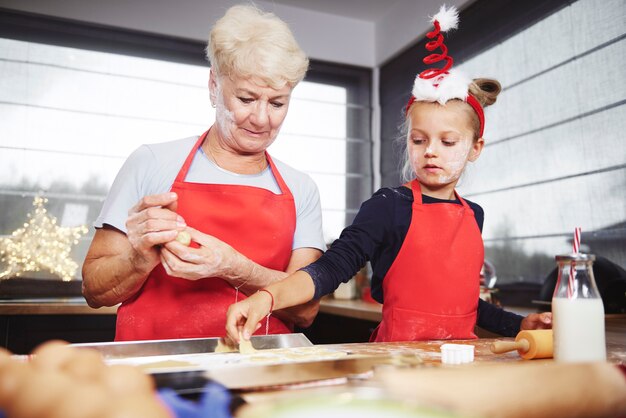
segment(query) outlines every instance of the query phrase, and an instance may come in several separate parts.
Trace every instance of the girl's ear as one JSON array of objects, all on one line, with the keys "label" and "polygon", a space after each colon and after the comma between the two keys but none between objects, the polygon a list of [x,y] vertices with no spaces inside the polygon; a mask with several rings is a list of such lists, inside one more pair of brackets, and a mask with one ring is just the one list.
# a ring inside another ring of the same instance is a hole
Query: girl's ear
[{"label": "girl's ear", "polygon": [[472,162],[476,161],[480,155],[484,146],[484,139],[482,138],[477,139],[479,140],[474,141],[468,157],[468,160]]}]

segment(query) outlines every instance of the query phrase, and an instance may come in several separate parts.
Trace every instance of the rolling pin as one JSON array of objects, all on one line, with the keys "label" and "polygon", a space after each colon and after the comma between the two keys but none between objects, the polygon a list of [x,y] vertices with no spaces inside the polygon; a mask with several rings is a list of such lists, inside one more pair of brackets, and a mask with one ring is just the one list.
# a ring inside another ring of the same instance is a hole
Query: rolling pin
[{"label": "rolling pin", "polygon": [[511,351],[516,350],[523,359],[533,359],[552,358],[553,354],[553,334],[552,330],[526,330],[518,333],[514,342],[510,341],[497,341],[491,344],[490,350],[494,353],[499,354]]}]

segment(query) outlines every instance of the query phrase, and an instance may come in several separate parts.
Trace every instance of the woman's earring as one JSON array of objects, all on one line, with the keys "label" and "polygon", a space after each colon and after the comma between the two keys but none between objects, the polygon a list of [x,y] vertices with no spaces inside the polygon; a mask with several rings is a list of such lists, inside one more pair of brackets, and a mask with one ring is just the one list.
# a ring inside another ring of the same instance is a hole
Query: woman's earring
[{"label": "woman's earring", "polygon": [[216,108],[216,104],[212,102],[211,101],[211,106],[212,108]]}]

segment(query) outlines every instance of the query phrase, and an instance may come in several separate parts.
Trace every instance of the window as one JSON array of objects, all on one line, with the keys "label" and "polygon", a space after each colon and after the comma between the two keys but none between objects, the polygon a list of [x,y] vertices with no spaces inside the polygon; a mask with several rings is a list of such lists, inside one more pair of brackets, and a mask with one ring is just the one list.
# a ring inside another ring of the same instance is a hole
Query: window
[{"label": "window", "polygon": [[[168,42],[159,43],[165,50],[155,54],[152,41],[146,42],[146,35],[85,26],[74,22],[57,22],[37,17],[18,15],[20,20],[40,23],[43,32],[38,36],[14,28],[10,35],[0,39],[0,146],[3,163],[0,167],[0,234],[5,238],[24,223],[35,196],[41,194],[48,199],[46,207],[62,226],[89,225],[89,232],[73,250],[72,258],[80,263],[84,258],[93,234],[92,222],[97,216],[110,185],[126,157],[139,145],[198,135],[208,128],[214,119],[214,111],[210,105],[208,87],[209,65],[203,62],[202,45],[191,45],[188,58],[168,54]],[[360,201],[371,193],[371,152],[369,128],[369,70],[349,68],[314,62],[309,77],[294,89],[289,112],[278,139],[269,149],[270,154],[311,175],[318,185],[321,194],[325,237],[329,240],[338,237],[340,231],[357,211],[352,201]],[[86,35],[82,38],[69,40],[62,35],[67,24]],[[50,277],[50,272],[42,272],[27,277]],[[51,37],[47,31],[50,25],[57,28]],[[113,38],[127,40],[116,47]],[[134,45],[131,55],[127,51],[129,43]],[[145,51],[139,46],[143,41],[146,45]],[[80,268],[73,277],[80,278]],[[175,51],[182,41],[176,40]]]},{"label": "window", "polygon": [[626,266],[626,142],[623,137],[626,127],[626,48],[624,18],[626,14],[626,3],[618,1],[580,0],[570,4],[523,31],[465,62],[461,67],[470,75],[493,76],[501,81],[504,89],[496,104],[486,111],[486,145],[482,155],[463,181],[461,194],[481,204],[486,214],[483,234],[487,256],[495,263],[499,280],[503,282],[523,281],[540,283],[555,266],[554,255],[571,252],[574,227],[582,227],[582,250],[605,257],[622,266]]}]

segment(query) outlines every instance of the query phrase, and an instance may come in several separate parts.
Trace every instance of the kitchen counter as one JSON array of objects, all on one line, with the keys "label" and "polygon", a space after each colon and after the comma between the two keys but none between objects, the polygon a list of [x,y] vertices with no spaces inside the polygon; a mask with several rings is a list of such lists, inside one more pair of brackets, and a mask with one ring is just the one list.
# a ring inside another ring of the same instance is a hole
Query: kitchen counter
[{"label": "kitchen counter", "polygon": [[[414,342],[323,344],[319,347],[343,350],[356,354],[382,356],[391,354],[410,355],[418,355],[422,363],[412,370],[422,370],[427,371],[442,368],[440,350],[442,343],[459,343],[475,345],[475,360],[469,367],[495,365],[504,369],[511,364],[554,364],[554,359],[534,360],[528,361],[521,358],[516,351],[502,354],[493,354],[489,346],[495,341],[513,341],[515,338],[481,338],[476,340],[466,341],[434,341]],[[358,378],[340,379],[334,381],[306,383],[272,390],[252,391],[240,394],[249,404],[274,405],[278,402],[288,402],[293,399],[308,398],[317,396],[350,399],[361,396],[366,398],[380,396],[380,386],[370,378]],[[321,301],[320,312],[358,320],[379,321],[383,306],[356,300],[344,300],[325,298]],[[626,314],[606,315],[606,334],[607,360],[614,364],[626,364]],[[455,367],[445,365],[444,369]],[[522,309],[517,313],[524,314]]]},{"label": "kitchen counter", "polygon": [[[417,367],[436,367],[441,366],[440,346],[445,343],[468,343],[475,346],[475,363],[486,363],[490,362],[503,363],[519,362],[523,361],[516,352],[512,352],[499,355],[492,354],[489,347],[492,342],[498,340],[513,340],[511,339],[478,339],[470,342],[457,340],[451,341],[432,341],[410,342],[328,344],[315,346],[348,352],[352,354],[373,356],[404,355],[410,355],[420,359],[423,364],[418,364]],[[327,384],[322,381],[278,387],[259,391],[248,391],[240,394],[245,401],[251,404],[277,401],[294,397],[307,396],[332,393],[357,393],[364,386],[369,387],[369,378],[354,378],[330,380]]]},{"label": "kitchen counter", "polygon": [[[359,299],[337,299],[329,295],[321,299],[319,314],[313,326],[303,331],[315,344],[330,344],[338,342],[356,342],[367,341],[374,329],[382,319],[382,305],[378,303],[367,302]],[[533,307],[506,307],[505,309],[523,316],[543,310]],[[489,338],[499,336],[476,326],[475,333],[481,338]]]},{"label": "kitchen counter", "polygon": [[16,354],[28,354],[41,343],[53,339],[60,339],[75,343],[112,341],[115,335],[115,327],[117,306],[96,309],[89,307],[82,296],[38,298],[24,298],[4,299],[0,300],[0,346],[8,349]]},{"label": "kitchen counter", "polygon": [[[483,339],[456,341],[429,341],[407,342],[377,343],[357,343],[324,345],[324,347],[348,351],[355,354],[370,355],[411,352],[419,355],[425,364],[436,365],[441,365],[440,346],[445,343],[469,344],[475,346],[475,362],[482,363],[525,362],[516,351],[502,354],[493,354],[490,349],[490,345],[495,341],[514,341],[514,338],[481,338]],[[606,345],[607,349],[607,361],[615,364],[626,363],[626,333],[616,333],[607,333]],[[626,327],[626,318],[622,318],[622,325]],[[550,359],[540,361],[554,361]]]},{"label": "kitchen counter", "polygon": [[80,297],[68,297],[66,298],[40,298],[18,299],[10,299],[0,300],[0,315],[115,315],[117,311],[117,306],[109,307],[104,307],[96,309],[88,306],[84,298]]},{"label": "kitchen counter", "polygon": [[[543,365],[555,364],[554,359],[532,360],[523,360],[516,351],[502,354],[493,354],[489,347],[495,341],[512,341],[514,338],[489,338],[466,341],[435,341],[384,343],[360,343],[323,345],[322,347],[346,350],[355,354],[380,356],[389,355],[399,355],[401,359],[417,355],[422,362],[415,365],[400,365],[399,373],[414,373],[410,379],[416,379],[421,371],[432,374],[433,370],[451,370],[458,366],[441,365],[440,346],[445,343],[455,343],[470,344],[475,347],[475,359],[472,364],[460,366],[460,370],[486,366],[494,366],[506,376],[508,365]],[[317,397],[332,399],[339,397],[346,400],[361,396],[368,398],[379,396],[388,396],[382,391],[377,371],[368,376],[359,376],[342,381],[338,379],[327,383],[321,382],[280,387],[274,390],[252,391],[239,394],[253,407],[265,405],[274,405],[293,400]],[[616,334],[607,339],[607,361],[616,364],[626,364],[626,333]],[[391,369],[382,367],[381,373],[393,373]],[[619,319],[623,326],[626,326],[626,315]]]},{"label": "kitchen counter", "polygon": [[[97,309],[89,307],[83,297],[69,297],[67,298],[45,298],[11,299],[0,300],[0,315],[30,315],[63,314],[108,315],[116,314],[118,306],[108,307],[102,307]],[[375,322],[379,322],[382,318],[382,304],[367,302],[360,300],[345,300],[326,297],[321,300],[319,312],[327,314]],[[513,311],[524,315],[530,313],[531,309],[509,308]]]},{"label": "kitchen counter", "polygon": [[382,318],[382,304],[368,302],[358,299],[349,300],[345,299],[337,299],[330,297],[323,297],[320,302],[320,312],[328,314],[376,322],[380,322]]},{"label": "kitchen counter", "polygon": [[[380,322],[382,318],[382,304],[369,302],[364,301],[360,299],[338,299],[328,296],[321,299],[320,304],[320,312],[340,316],[369,321]],[[531,313],[540,311],[543,309],[523,307],[505,307],[506,310],[525,316]],[[544,309],[549,309],[549,305]]]},{"label": "kitchen counter", "polygon": [[[113,327],[108,334],[114,333],[114,318],[117,311],[117,306],[94,309],[88,306],[83,297],[69,297],[65,298],[9,299],[0,300],[0,317],[8,318],[13,317],[31,318],[35,319],[44,315],[49,315],[70,318],[76,318],[103,317],[112,318]],[[320,313],[335,316],[376,323],[382,319],[382,305],[358,300],[345,300],[326,297],[321,300]],[[626,348],[626,314],[606,315],[606,337],[608,348],[621,346]],[[524,315],[530,312],[514,308],[507,308]],[[626,354],[622,353],[621,361],[626,361]],[[96,338],[88,341],[98,341]],[[479,341],[488,341],[487,338]],[[109,339],[103,339],[99,341],[106,341]],[[359,341],[368,339],[364,338]]]}]

